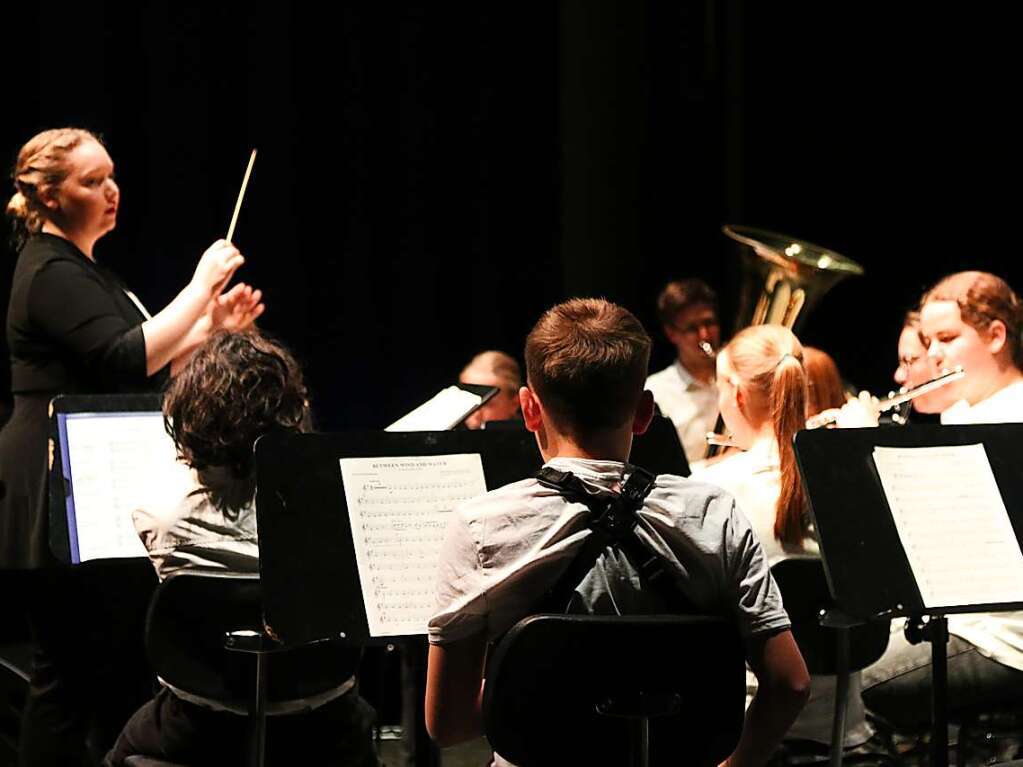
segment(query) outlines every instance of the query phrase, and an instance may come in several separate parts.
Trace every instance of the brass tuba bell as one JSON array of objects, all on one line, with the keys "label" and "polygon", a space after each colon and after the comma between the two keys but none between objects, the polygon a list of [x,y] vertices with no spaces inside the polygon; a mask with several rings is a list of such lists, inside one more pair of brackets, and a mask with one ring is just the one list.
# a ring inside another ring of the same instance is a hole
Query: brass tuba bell
[{"label": "brass tuba bell", "polygon": [[796,332],[814,306],[830,288],[846,277],[863,274],[863,268],[855,262],[831,250],[781,234],[745,226],[725,225],[723,231],[725,235],[747,246],[743,251],[744,277],[735,332],[751,325],[780,324]]}]

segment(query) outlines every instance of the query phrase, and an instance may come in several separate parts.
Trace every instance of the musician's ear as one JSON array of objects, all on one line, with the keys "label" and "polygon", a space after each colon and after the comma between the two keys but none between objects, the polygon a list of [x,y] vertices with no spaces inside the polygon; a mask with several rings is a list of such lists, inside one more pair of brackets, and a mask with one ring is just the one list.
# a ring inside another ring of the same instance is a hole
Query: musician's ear
[{"label": "musician's ear", "polygon": [[986,330],[986,344],[989,351],[992,355],[997,355],[1005,348],[1007,341],[1007,330],[1005,324],[1000,320],[996,319],[991,321]]},{"label": "musician's ear", "polygon": [[60,204],[57,195],[57,186],[48,184],[46,185],[41,185],[38,190],[38,200],[49,210],[55,212],[59,210]]},{"label": "musician's ear", "polygon": [[647,431],[654,415],[654,399],[652,393],[648,390],[643,390],[633,421],[632,430],[633,435],[641,435]]},{"label": "musician's ear", "polygon": [[541,404],[535,393],[527,386],[522,386],[519,390],[519,401],[524,423],[527,429],[532,432],[539,431],[543,423],[541,411]]},{"label": "musician's ear", "polygon": [[747,399],[745,393],[740,385],[736,384],[733,387],[735,403],[737,409],[744,417],[748,417],[746,408],[747,406]]}]

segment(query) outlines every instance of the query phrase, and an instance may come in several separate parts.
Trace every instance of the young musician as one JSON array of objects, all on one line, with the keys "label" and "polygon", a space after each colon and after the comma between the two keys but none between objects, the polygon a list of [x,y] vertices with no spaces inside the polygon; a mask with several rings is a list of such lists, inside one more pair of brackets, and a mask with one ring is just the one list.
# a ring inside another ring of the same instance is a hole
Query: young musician
[{"label": "young musician", "polygon": [[714,354],[721,343],[716,294],[702,281],[695,278],[668,283],[662,291],[657,300],[658,315],[665,335],[676,349],[676,359],[670,366],[649,376],[645,387],[651,391],[658,407],[675,425],[689,464],[706,457],[706,434],[714,430],[718,415]]},{"label": "young musician", "polygon": [[[960,272],[942,279],[921,298],[920,335],[937,369],[963,365],[965,377],[930,394],[940,411],[942,424],[1023,422],[1023,308],[1016,293],[1004,280],[988,272]],[[948,708],[953,718],[959,711],[1023,704],[1023,612],[998,613],[955,615],[948,617]],[[897,726],[912,729],[927,725],[929,718],[931,647],[926,643],[910,645],[901,633],[895,633],[883,658],[864,672],[864,702]]]},{"label": "young musician", "polygon": [[521,385],[521,372],[518,362],[511,356],[503,352],[490,350],[476,355],[462,371],[459,377],[459,383],[498,387],[500,391],[486,403],[467,418],[465,424],[470,429],[485,428],[485,424],[490,421],[504,421],[517,418],[519,412],[518,391]]},{"label": "young musician", "polygon": [[[22,766],[75,765],[86,761],[86,743],[102,755],[135,704],[130,692],[119,690],[131,675],[123,670],[127,659],[141,653],[140,627],[143,615],[122,630],[100,625],[110,613],[115,622],[130,622],[129,587],[104,565],[88,565],[72,571],[57,567],[49,548],[48,463],[48,407],[55,395],[158,391],[195,346],[216,327],[245,328],[262,312],[259,292],[240,284],[224,294],[224,287],[245,260],[232,245],[218,240],[200,257],[191,281],[166,308],[151,317],[117,277],[98,262],[95,245],[116,226],[120,197],[112,160],[98,138],[83,129],[44,130],[21,148],[12,174],[15,190],[6,208],[21,248],[14,271],[7,318],[14,410],[0,434],[0,568],[35,569],[31,582],[30,617],[36,649],[19,745]],[[102,603],[108,594],[120,593],[118,606]]]},{"label": "young musician", "polygon": [[[180,570],[246,573],[258,572],[258,539],[256,526],[253,448],[256,438],[271,432],[306,430],[309,418],[305,387],[299,365],[284,347],[255,331],[217,334],[199,348],[165,393],[164,409],[166,425],[181,458],[194,472],[195,488],[183,498],[169,499],[165,508],[136,510],[134,523],[161,580]],[[165,686],[129,720],[103,765],[119,767],[129,755],[144,755],[187,764],[242,765],[249,719],[241,712],[224,711],[222,702],[187,696]],[[270,764],[306,764],[375,767],[377,762],[372,741],[373,710],[355,691],[354,679],[315,701],[298,701],[269,720],[267,745]]]},{"label": "young musician", "polygon": [[[452,744],[481,734],[480,704],[486,646],[524,616],[573,560],[585,538],[587,508],[528,478],[467,502],[453,513],[438,572],[438,611],[429,624],[430,653],[426,701],[427,727],[440,744]],[[732,497],[711,486],[661,474],[639,513],[638,534],[644,544],[671,564],[675,586],[696,608],[711,611],[714,603],[724,604],[746,640],[749,660],[763,685],[749,710],[739,745],[729,761],[733,765],[763,764],[803,704],[808,679],[764,553]],[[533,432],[547,466],[572,473],[596,492],[621,486],[631,472],[627,462],[634,434],[642,433],[653,416],[653,399],[643,388],[651,342],[641,324],[627,311],[602,299],[575,299],[556,306],[542,316],[526,340],[527,384],[519,392],[526,428]],[[665,610],[657,594],[644,591],[630,564],[615,557],[603,557],[577,588],[571,602],[572,611],[603,612],[627,603],[640,613]]]},{"label": "young musician", "polygon": [[[736,335],[716,357],[720,412],[733,441],[745,450],[694,473],[692,478],[720,486],[735,496],[737,503],[749,519],[772,565],[790,556],[816,556],[820,553],[811,529],[805,498],[792,445],[794,434],[806,427],[808,379],[804,366],[804,348],[789,329],[771,324],[747,328]],[[834,697],[834,677],[814,677],[812,681],[810,701],[790,730],[789,737],[830,744]],[[859,746],[872,735],[857,693],[860,676],[854,674],[847,723],[846,745]]]},{"label": "young musician", "polygon": [[962,366],[967,373],[963,378],[940,389],[941,401],[949,406],[940,409],[942,423],[993,423],[1023,420],[1023,345],[1019,336],[1023,330],[1023,313],[1018,296],[1004,280],[992,274],[981,272],[961,272],[946,277],[926,293],[921,301],[920,318],[921,337],[938,370]]},{"label": "young musician", "polygon": [[792,332],[782,326],[762,325],[742,330],[717,356],[717,373],[720,411],[731,438],[743,451],[695,473],[693,478],[723,487],[735,496],[742,510],[751,521],[771,564],[791,554],[815,553],[817,548],[810,531],[804,495],[791,443],[795,433],[805,427],[807,404],[807,377],[803,365],[803,348]]}]

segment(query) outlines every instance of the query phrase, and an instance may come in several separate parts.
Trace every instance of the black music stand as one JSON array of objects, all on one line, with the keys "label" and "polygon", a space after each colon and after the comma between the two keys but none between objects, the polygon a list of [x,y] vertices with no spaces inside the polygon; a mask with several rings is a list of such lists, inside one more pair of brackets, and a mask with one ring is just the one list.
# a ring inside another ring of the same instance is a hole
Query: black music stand
[{"label": "black music stand", "polygon": [[355,432],[332,434],[272,434],[258,439],[255,450],[257,481],[256,505],[260,544],[260,563],[266,624],[286,645],[342,636],[357,644],[385,644],[397,640],[394,636],[379,638],[370,635],[339,463],[340,458],[423,456],[479,453],[488,490],[531,476],[543,464],[533,434],[523,431],[463,431],[441,432]]},{"label": "black music stand", "polygon": [[[449,407],[438,411],[436,400],[446,394],[446,389],[407,413],[385,429],[392,432],[438,430],[447,430],[461,427],[467,418],[478,410],[500,391],[499,387],[460,383],[445,388],[455,388],[478,396],[480,400],[465,409],[464,403],[455,403],[455,409]],[[430,414],[426,427],[417,424],[410,429],[408,419],[414,414],[418,415],[413,421],[421,421],[424,410]]]},{"label": "black music stand", "polygon": [[[932,765],[947,766],[947,615],[957,613],[996,612],[1022,609],[1022,602],[966,605],[925,605],[897,530],[873,458],[874,447],[926,447],[983,444],[1018,542],[1023,541],[1023,483],[1019,467],[1019,446],[1023,440],[1023,423],[961,426],[908,426],[903,428],[825,429],[798,432],[795,439],[795,451],[817,531],[829,589],[838,606],[845,612],[862,620],[906,616],[909,641],[927,640],[932,644]],[[931,618],[919,636],[910,637],[911,627],[920,628],[924,616]]]},{"label": "black music stand", "polygon": [[458,388],[471,392],[481,397],[480,402],[464,415],[453,428],[457,428],[463,425],[467,418],[485,405],[486,403],[500,392],[499,387],[485,385],[457,383]]}]

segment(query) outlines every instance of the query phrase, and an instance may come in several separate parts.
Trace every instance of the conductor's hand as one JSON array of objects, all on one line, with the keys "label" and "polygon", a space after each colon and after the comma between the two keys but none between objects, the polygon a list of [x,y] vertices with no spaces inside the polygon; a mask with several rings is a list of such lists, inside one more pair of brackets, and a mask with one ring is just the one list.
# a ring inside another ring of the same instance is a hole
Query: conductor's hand
[{"label": "conductor's hand", "polygon": [[230,332],[244,330],[252,326],[255,321],[265,311],[261,291],[241,283],[211,300],[209,309],[212,328],[226,330]]},{"label": "conductor's hand", "polygon": [[203,254],[197,266],[191,283],[205,295],[212,299],[218,297],[235,272],[244,262],[244,258],[232,244],[223,240],[217,240]]}]

